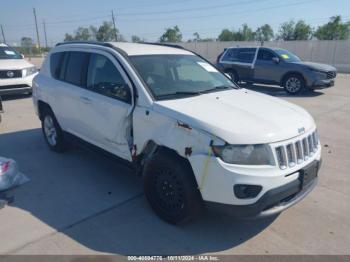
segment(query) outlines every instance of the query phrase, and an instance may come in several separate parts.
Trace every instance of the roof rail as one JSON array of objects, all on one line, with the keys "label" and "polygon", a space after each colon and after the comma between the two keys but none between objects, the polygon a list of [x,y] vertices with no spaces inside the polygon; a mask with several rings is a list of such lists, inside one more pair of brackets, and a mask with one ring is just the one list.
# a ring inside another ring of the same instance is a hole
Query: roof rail
[{"label": "roof rail", "polygon": [[141,44],[146,44],[153,45],[164,46],[176,48],[181,49],[186,49],[183,46],[175,44],[160,43],[154,42],[141,42]]},{"label": "roof rail", "polygon": [[106,46],[110,47],[111,45],[109,43],[96,41],[67,41],[65,42],[61,42],[56,44],[55,46],[58,46],[70,44],[88,44],[95,45]]},{"label": "roof rail", "polygon": [[[89,41],[69,41],[57,43],[56,46],[58,46],[70,44],[88,44],[104,46],[112,47],[113,45],[109,44],[111,43],[95,41],[91,41],[87,40]],[[185,48],[179,45],[175,44],[160,43],[152,42],[143,42],[139,44],[145,44],[163,46],[172,47],[174,48],[185,49]]]}]

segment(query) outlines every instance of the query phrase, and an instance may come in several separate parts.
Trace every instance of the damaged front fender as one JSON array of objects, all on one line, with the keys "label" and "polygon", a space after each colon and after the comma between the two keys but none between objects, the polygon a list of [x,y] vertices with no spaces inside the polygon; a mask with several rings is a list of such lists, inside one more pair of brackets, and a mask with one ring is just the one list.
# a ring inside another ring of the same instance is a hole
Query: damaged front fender
[{"label": "damaged front fender", "polygon": [[133,114],[134,148],[138,149],[133,153],[140,156],[144,151],[150,141],[151,141],[156,145],[165,147],[175,151],[181,156],[188,159],[192,167],[191,159],[197,155],[206,156],[207,160],[202,163],[204,168],[201,173],[194,172],[199,187],[204,184],[203,179],[206,175],[205,170],[206,163],[212,155],[211,150],[211,144],[224,144],[225,142],[218,138],[202,130],[198,130],[194,128],[189,124],[167,117],[157,112],[151,111],[148,109],[137,107]]}]

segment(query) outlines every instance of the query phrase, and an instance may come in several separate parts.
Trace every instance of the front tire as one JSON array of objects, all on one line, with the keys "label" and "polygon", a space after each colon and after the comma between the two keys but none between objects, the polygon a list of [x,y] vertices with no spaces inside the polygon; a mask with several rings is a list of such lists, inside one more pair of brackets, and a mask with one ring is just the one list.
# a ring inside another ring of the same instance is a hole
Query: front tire
[{"label": "front tire", "polygon": [[64,139],[62,130],[59,125],[51,109],[48,108],[44,110],[42,118],[42,129],[45,140],[48,145],[50,149],[56,152],[62,152],[67,148],[67,144],[65,140]]},{"label": "front tire", "polygon": [[164,149],[160,149],[145,166],[143,174],[144,186],[145,195],[155,213],[161,218],[167,222],[172,224],[176,224],[187,221],[197,216],[201,211],[203,206],[203,202],[192,170],[189,163],[174,152]]},{"label": "front tire", "polygon": [[288,94],[295,95],[299,93],[303,90],[305,86],[305,82],[302,76],[301,76],[297,74],[290,74],[285,78],[283,82],[283,86],[285,90]]}]

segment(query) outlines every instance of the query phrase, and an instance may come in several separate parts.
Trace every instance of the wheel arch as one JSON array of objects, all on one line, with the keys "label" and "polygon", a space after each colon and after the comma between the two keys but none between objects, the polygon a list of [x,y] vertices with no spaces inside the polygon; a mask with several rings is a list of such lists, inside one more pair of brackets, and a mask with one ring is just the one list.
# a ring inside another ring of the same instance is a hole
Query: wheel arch
[{"label": "wheel arch", "polygon": [[289,77],[291,75],[296,75],[300,76],[303,80],[305,85],[307,85],[307,82],[305,76],[299,71],[289,71],[285,73],[281,78],[280,82],[280,86],[284,86],[284,83],[288,76]]},{"label": "wheel arch", "polygon": [[52,112],[52,109],[49,104],[41,100],[38,100],[38,115],[40,120],[42,121],[43,119],[43,114],[45,111],[46,110],[51,110]]},{"label": "wheel arch", "polygon": [[190,170],[197,187],[198,189],[198,183],[196,177],[189,159],[183,156],[178,152],[174,149],[167,146],[158,144],[153,140],[148,140],[145,145],[145,146],[141,152],[138,156],[138,160],[139,164],[140,172],[143,176],[143,172],[144,168],[148,161],[151,161],[154,155],[159,153],[170,154],[177,158],[182,160]]},{"label": "wheel arch", "polygon": [[[224,73],[232,73],[234,74],[236,79],[235,78],[236,82],[239,82],[240,78],[240,77],[237,70],[232,67],[230,67],[225,69],[224,68]],[[232,79],[230,80],[235,80],[233,79]]]}]

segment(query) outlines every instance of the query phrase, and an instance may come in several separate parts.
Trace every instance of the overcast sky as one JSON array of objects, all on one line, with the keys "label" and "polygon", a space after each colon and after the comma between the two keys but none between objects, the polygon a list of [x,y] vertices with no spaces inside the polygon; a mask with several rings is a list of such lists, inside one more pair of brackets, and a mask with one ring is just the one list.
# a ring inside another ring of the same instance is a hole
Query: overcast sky
[{"label": "overcast sky", "polygon": [[328,21],[329,17],[335,15],[341,15],[346,21],[350,19],[350,0],[344,0],[175,0],[171,1],[165,0],[100,0],[96,1],[90,0],[12,0],[10,1],[2,1],[0,12],[0,22],[3,26],[6,39],[10,44],[15,42],[19,43],[22,36],[27,36],[36,39],[35,28],[32,8],[36,7],[39,26],[40,42],[44,43],[43,19],[46,23],[48,42],[52,44],[62,41],[65,33],[72,33],[79,26],[99,25],[104,21],[111,21],[111,10],[115,10],[117,25],[121,33],[128,41],[132,35],[137,35],[149,41],[156,41],[167,27],[178,25],[183,34],[184,41],[193,37],[193,32],[198,32],[201,37],[217,37],[223,28],[238,28],[245,22],[254,29],[262,24],[269,23],[277,31],[281,23],[291,19],[297,20],[302,19],[315,27]]}]

